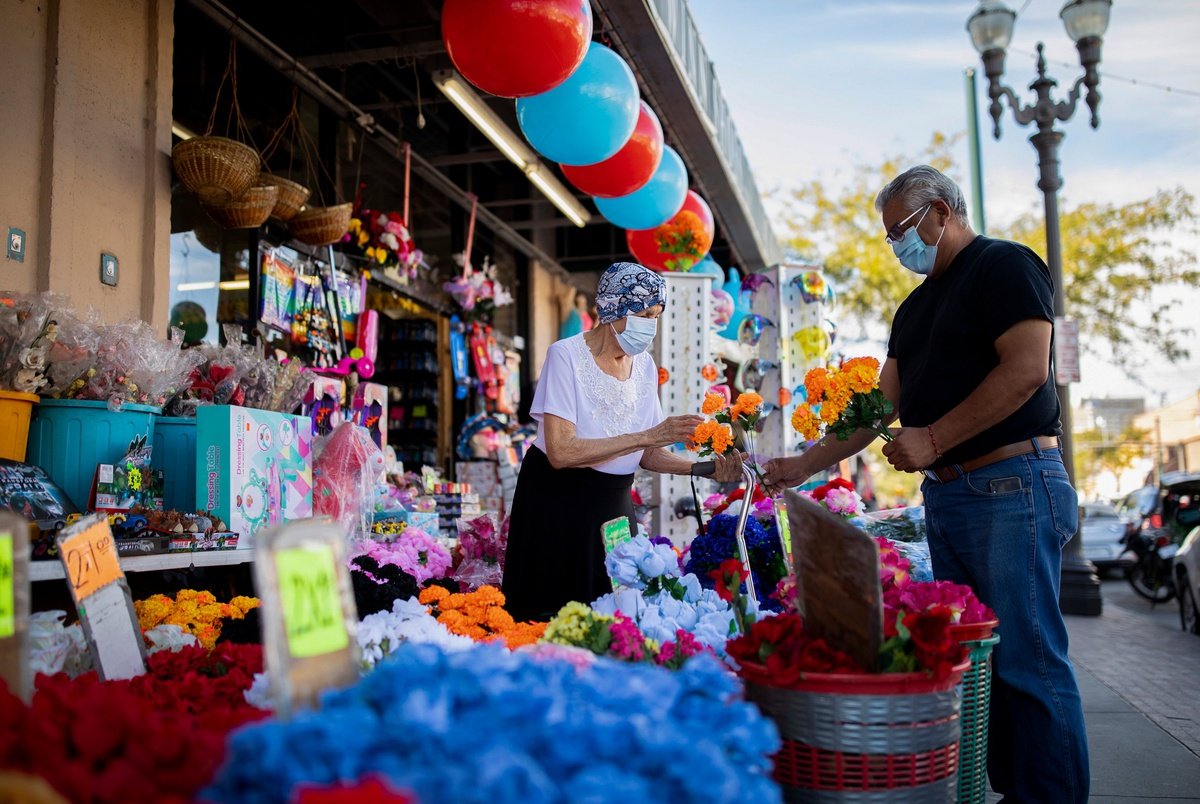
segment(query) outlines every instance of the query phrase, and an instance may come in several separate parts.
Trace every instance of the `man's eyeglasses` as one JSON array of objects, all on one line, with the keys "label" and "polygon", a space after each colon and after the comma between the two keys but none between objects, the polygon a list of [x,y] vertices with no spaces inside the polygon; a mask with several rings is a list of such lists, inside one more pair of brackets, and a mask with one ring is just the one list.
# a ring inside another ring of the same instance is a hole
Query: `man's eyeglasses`
[{"label": "man's eyeglasses", "polygon": [[[888,230],[886,237],[886,242],[890,245],[900,242],[903,238],[907,228],[905,224],[920,212],[927,211],[931,205],[927,204],[913,212],[901,221]],[[919,226],[924,217],[922,214],[922,218],[914,225]]]}]

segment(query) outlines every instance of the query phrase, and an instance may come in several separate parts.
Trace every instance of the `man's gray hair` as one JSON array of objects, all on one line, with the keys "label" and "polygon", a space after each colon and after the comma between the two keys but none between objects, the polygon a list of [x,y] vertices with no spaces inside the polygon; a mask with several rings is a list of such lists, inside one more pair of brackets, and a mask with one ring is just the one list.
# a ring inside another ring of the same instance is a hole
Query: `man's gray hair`
[{"label": "man's gray hair", "polygon": [[899,175],[880,191],[875,200],[875,210],[882,212],[885,206],[895,199],[900,198],[906,207],[913,211],[920,209],[936,200],[941,200],[946,203],[962,225],[969,226],[969,220],[965,198],[962,192],[955,182],[939,171],[929,165],[920,165],[911,168]]}]

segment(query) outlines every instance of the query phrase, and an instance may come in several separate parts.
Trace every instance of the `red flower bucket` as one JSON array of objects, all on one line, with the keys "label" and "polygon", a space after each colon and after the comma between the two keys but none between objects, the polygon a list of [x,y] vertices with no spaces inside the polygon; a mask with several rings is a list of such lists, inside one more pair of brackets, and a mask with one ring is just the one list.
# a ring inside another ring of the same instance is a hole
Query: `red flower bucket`
[{"label": "red flower bucket", "polygon": [[741,670],[747,696],[780,730],[784,745],[775,756],[774,778],[782,786],[786,800],[940,802],[954,799],[959,762],[960,706],[959,684],[970,663],[964,662],[939,680],[922,673],[888,674],[806,674],[802,680],[787,687],[772,683],[765,667],[744,663]]}]

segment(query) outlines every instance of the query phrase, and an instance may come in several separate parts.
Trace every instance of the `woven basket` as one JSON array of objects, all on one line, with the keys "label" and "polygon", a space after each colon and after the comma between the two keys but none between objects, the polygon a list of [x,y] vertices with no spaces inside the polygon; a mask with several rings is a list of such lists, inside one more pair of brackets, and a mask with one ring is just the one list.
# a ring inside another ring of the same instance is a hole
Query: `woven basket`
[{"label": "woven basket", "polygon": [[239,198],[254,184],[260,163],[259,156],[252,148],[228,138],[212,136],[199,136],[181,142],[172,150],[172,165],[181,182],[205,204],[223,204]]},{"label": "woven basket", "polygon": [[328,245],[338,241],[348,231],[353,208],[351,202],[329,207],[310,207],[301,211],[289,221],[289,231],[294,238],[310,246]]},{"label": "woven basket", "polygon": [[273,210],[269,213],[271,217],[283,222],[288,222],[301,210],[311,194],[309,189],[298,183],[285,178],[264,172],[259,174],[256,184],[263,185],[275,185],[278,189],[278,195]]},{"label": "woven basket", "polygon": [[278,189],[275,185],[257,185],[250,188],[237,200],[218,205],[202,205],[210,217],[219,225],[227,229],[246,229],[259,227],[266,221],[277,201]]}]

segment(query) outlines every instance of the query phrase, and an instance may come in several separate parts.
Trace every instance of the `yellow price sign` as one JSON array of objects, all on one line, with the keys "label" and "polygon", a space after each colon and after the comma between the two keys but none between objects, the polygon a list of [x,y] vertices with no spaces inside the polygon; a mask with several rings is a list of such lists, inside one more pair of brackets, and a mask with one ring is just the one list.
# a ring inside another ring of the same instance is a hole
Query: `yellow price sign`
[{"label": "yellow price sign", "polygon": [[74,591],[76,602],[81,602],[107,585],[124,577],[108,521],[101,519],[80,532],[59,541],[59,551],[69,583]]},{"label": "yellow price sign", "polygon": [[14,572],[14,558],[13,537],[11,533],[2,533],[0,537],[0,638],[7,638],[15,635],[15,605]]},{"label": "yellow price sign", "polygon": [[280,549],[275,555],[281,606],[289,653],[295,658],[308,658],[336,652],[348,648],[349,641],[337,578],[333,548],[329,545]]}]

